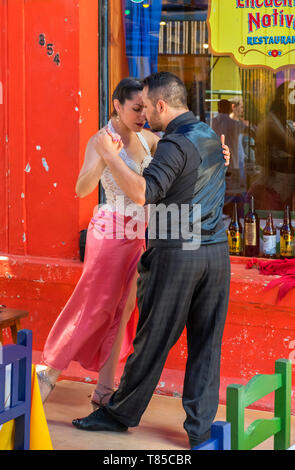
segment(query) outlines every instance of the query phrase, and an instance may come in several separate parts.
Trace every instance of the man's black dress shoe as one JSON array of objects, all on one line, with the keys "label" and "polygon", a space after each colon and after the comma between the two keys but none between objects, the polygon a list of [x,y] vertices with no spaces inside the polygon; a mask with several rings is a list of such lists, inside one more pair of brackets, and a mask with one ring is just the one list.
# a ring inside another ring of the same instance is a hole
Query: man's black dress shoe
[{"label": "man's black dress shoe", "polygon": [[201,444],[206,441],[210,439],[211,435],[211,430],[208,430],[207,432],[202,435],[198,437],[189,437],[190,445],[191,449],[193,449]]},{"label": "man's black dress shoe", "polygon": [[72,420],[72,424],[79,429],[89,431],[103,431],[122,432],[127,431],[128,427],[114,419],[104,410],[105,409],[101,407],[96,410],[86,417],[79,419]]}]

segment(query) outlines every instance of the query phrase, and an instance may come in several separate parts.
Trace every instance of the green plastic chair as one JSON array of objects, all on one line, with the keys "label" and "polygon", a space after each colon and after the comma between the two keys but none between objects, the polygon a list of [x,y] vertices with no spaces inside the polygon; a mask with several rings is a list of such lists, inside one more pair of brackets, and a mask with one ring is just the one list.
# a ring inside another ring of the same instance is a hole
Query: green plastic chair
[{"label": "green plastic chair", "polygon": [[[271,375],[258,375],[254,377],[244,386],[234,384],[227,387],[226,416],[226,420],[231,423],[231,450],[248,450],[252,449],[270,437],[274,435],[274,450],[283,450],[290,447],[291,420],[291,393],[292,371],[292,361],[285,359],[280,359],[275,362],[275,373]],[[245,408],[272,392],[275,392],[274,409],[274,417],[271,419],[261,419],[255,420],[245,431],[244,422]]]}]

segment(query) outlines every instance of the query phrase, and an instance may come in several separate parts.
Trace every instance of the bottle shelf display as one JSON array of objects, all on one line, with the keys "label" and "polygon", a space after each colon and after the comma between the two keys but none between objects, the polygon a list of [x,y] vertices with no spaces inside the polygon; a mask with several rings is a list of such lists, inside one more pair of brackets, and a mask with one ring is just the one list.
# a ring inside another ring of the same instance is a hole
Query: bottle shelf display
[{"label": "bottle shelf display", "polygon": [[237,202],[233,206],[233,213],[227,231],[230,256],[261,257],[272,259],[288,259],[295,258],[295,230],[292,225],[291,218],[290,207],[286,206],[284,210],[284,219],[283,223],[276,223],[270,211],[265,222],[260,220],[255,210],[255,203],[253,195],[250,200],[250,207],[248,212],[242,221],[239,220]]}]

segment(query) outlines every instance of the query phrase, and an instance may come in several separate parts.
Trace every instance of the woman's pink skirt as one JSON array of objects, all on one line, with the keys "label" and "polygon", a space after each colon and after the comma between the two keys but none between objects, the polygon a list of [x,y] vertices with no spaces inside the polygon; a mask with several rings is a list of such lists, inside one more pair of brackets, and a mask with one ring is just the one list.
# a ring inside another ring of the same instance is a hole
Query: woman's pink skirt
[{"label": "woman's pink skirt", "polygon": [[[73,293],[54,324],[47,339],[43,353],[43,361],[49,366],[61,371],[68,367],[70,361],[77,361],[87,370],[98,371],[103,367],[110,355],[118,330],[126,302],[128,298],[132,282],[137,272],[137,265],[145,246],[145,224],[140,221],[134,230],[141,233],[140,237],[132,239],[130,235],[130,222],[134,220],[118,213],[105,210],[102,206],[91,220],[88,228],[83,271]],[[121,352],[121,358],[130,352],[134,334],[134,315],[136,306],[127,326],[124,342]],[[125,231],[129,223],[128,238]]]}]

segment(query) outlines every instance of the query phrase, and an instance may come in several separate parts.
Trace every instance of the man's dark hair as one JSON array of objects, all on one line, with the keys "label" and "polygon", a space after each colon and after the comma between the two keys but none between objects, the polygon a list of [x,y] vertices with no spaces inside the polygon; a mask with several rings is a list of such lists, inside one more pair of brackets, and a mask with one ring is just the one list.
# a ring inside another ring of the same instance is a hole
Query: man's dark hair
[{"label": "man's dark hair", "polygon": [[[120,104],[124,104],[126,100],[131,100],[134,93],[137,93],[143,90],[143,85],[141,81],[137,79],[135,79],[131,77],[127,77],[127,78],[122,79],[118,84],[115,89],[112,96],[112,103],[115,99],[119,100]],[[112,114],[114,116],[118,115],[117,114],[115,108]]]},{"label": "man's dark hair", "polygon": [[167,104],[173,108],[187,108],[187,92],[186,88],[184,84],[179,77],[169,72],[159,72],[151,75],[145,78],[142,82],[144,87],[148,87],[148,97],[152,102],[155,107],[159,99],[164,100]]}]

